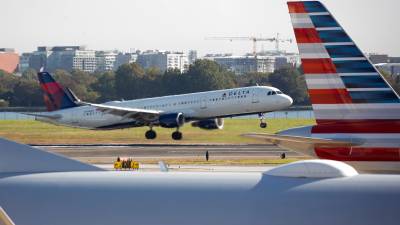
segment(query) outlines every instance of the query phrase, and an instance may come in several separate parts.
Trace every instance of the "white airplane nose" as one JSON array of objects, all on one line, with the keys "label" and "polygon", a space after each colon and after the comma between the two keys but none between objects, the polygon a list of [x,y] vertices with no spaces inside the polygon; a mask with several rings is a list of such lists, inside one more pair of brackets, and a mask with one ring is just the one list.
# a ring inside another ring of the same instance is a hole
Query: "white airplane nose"
[{"label": "white airplane nose", "polygon": [[285,100],[284,99],[286,107],[288,107],[292,105],[293,104],[293,100],[290,96],[286,95],[283,95],[283,97]]}]

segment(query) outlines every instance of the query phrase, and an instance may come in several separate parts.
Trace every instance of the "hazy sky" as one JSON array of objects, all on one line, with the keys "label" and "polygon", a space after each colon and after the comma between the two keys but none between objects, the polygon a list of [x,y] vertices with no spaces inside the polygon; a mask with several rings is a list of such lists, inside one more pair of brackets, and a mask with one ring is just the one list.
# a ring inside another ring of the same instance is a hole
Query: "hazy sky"
[{"label": "hazy sky", "polygon": [[[274,36],[278,31],[282,37],[294,38],[286,1],[282,0],[131,0],[0,0],[0,22],[2,30],[0,34],[0,47],[6,47],[15,48],[18,52],[33,51],[38,46],[46,45],[50,46],[61,45],[85,45],[91,49],[116,49],[127,51],[131,48],[144,50],[148,49],[177,50],[185,51],[191,49],[197,49],[200,55],[219,52],[240,54],[252,51],[252,43],[245,41],[207,41],[203,39],[208,36]],[[400,0],[325,0],[324,3],[363,51],[383,53],[400,56],[400,46],[399,41],[400,29],[399,22]],[[293,43],[281,45],[289,51],[297,51],[297,46]],[[258,49],[272,49],[274,45],[270,43],[259,44]]]}]

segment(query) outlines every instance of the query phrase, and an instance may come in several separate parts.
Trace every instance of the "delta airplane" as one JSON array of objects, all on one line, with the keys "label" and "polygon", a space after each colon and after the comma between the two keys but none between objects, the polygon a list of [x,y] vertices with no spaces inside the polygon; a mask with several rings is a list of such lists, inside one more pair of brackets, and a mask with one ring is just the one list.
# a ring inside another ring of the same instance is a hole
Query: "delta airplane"
[{"label": "delta airplane", "polygon": [[352,167],[342,162],[327,160],[308,160],[285,165],[260,173],[226,172],[156,172],[104,171],[99,168],[31,147],[0,138],[0,224],[31,225],[108,225],[112,224],[125,225],[131,224],[150,225],[239,225],[247,224],[258,225],[268,224],[278,225],[306,225],[313,224],[334,225],[341,224],[364,225],[395,225],[399,223],[398,214],[400,198],[400,175],[380,175],[360,174]]},{"label": "delta airplane", "polygon": [[260,127],[265,128],[267,125],[264,119],[264,113],[284,109],[288,107],[292,104],[293,100],[276,88],[265,86],[256,86],[221,90],[143,99],[124,101],[114,101],[101,104],[95,104],[83,102],[78,99],[70,89],[65,89],[53,79],[49,73],[45,72],[39,72],[38,76],[44,95],[44,99],[48,112],[37,114],[29,114],[35,116],[36,120],[68,126],[92,129],[112,129],[147,126],[150,128],[144,136],[148,139],[156,139],[156,133],[153,129],[154,126],[160,126],[166,128],[176,128],[176,131],[172,133],[172,139],[177,140],[182,139],[182,133],[178,130],[187,122],[192,122],[192,125],[204,129],[223,129],[223,118],[242,115],[255,114],[259,114],[261,120]]},{"label": "delta airplane", "polygon": [[375,172],[400,172],[400,100],[398,95],[347,34],[326,8],[319,1],[307,1],[303,2],[288,2],[289,10],[296,37],[310,97],[316,121],[316,125],[285,130],[275,135],[265,134],[247,134],[246,136],[264,139],[283,147],[323,159],[346,161],[360,170]]}]

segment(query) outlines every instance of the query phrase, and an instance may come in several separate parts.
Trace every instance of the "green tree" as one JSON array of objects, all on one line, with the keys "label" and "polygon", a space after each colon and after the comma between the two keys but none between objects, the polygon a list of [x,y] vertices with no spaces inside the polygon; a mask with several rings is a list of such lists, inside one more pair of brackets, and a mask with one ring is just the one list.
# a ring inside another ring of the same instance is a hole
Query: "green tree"
[{"label": "green tree", "polygon": [[145,71],[141,68],[139,64],[135,63],[129,64],[124,64],[120,66],[116,72],[115,81],[115,86],[117,97],[125,99],[135,99],[144,96],[142,85],[141,87],[143,77],[145,76]]},{"label": "green tree", "polygon": [[0,70],[0,99],[10,102],[13,96],[14,88],[15,86],[18,82],[18,77]]},{"label": "green tree", "polygon": [[20,81],[15,85],[13,95],[11,101],[12,106],[26,106],[30,107],[35,106],[43,106],[43,102],[42,93],[39,86],[38,82],[34,80],[28,79],[20,79]]},{"label": "green tree", "polygon": [[70,88],[77,96],[79,98],[85,101],[94,102],[96,101],[99,96],[97,92],[93,91],[90,87],[90,85],[96,81],[96,77],[85,72],[80,71],[76,70],[71,73],[68,72],[64,70],[56,70],[54,73],[54,79],[58,82],[65,88]]},{"label": "green tree", "polygon": [[22,79],[31,80],[36,80],[36,81],[38,80],[37,75],[37,73],[35,69],[30,68],[28,69],[27,70],[23,72],[21,77]]},{"label": "green tree", "polygon": [[307,89],[305,81],[304,76],[298,69],[290,67],[286,67],[279,70],[277,70],[269,76],[269,81],[271,85],[279,89],[286,94],[292,97],[294,101],[294,104],[300,105],[309,104],[308,95]]},{"label": "green tree", "polygon": [[190,66],[187,75],[190,81],[188,85],[190,92],[205,91],[236,87],[236,82],[234,78],[234,74],[224,68],[214,61],[206,60],[196,60],[194,64]]},{"label": "green tree", "polygon": [[243,87],[246,86],[254,86],[258,84],[259,85],[269,85],[269,80],[268,78],[270,74],[268,73],[253,72],[245,74],[236,76],[236,80],[239,86]]},{"label": "green tree", "polygon": [[97,92],[99,94],[99,98],[97,100],[98,102],[102,102],[114,100],[117,98],[115,84],[115,73],[111,71],[107,71],[98,76],[96,81],[92,85],[93,90]]}]

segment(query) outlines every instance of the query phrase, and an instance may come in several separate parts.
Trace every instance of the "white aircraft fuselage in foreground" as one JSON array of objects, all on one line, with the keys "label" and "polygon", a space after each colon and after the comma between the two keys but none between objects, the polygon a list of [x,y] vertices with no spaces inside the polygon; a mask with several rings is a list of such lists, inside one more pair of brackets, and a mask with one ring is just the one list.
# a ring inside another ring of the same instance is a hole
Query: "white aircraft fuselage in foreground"
[{"label": "white aircraft fuselage in foreground", "polygon": [[351,167],[341,162],[325,160],[298,162],[280,167],[261,173],[160,172],[102,171],[101,169],[27,146],[0,139],[0,205],[16,225],[85,225],[89,224],[104,225],[114,224],[123,225],[133,224],[150,225],[229,225],[258,224],[303,225],[316,224],[333,225],[342,224],[363,225],[376,224],[393,225],[398,224],[398,204],[400,200],[400,175],[360,175]]},{"label": "white aircraft fuselage in foreground", "polygon": [[[182,136],[178,129],[187,122],[192,122],[192,125],[205,129],[222,129],[223,125],[223,118],[228,117],[251,114],[259,114],[288,108],[293,102],[291,98],[280,91],[276,88],[265,86],[256,86],[212,91],[178,95],[123,101],[115,101],[102,104],[94,104],[81,102],[69,89],[64,89],[53,79],[49,73],[43,72],[37,74],[44,93],[44,99],[49,112],[39,114],[35,114],[37,120],[68,126],[92,129],[115,129],[133,127],[149,126],[150,130],[146,134],[146,138],[151,139],[156,138],[156,134],[152,127],[157,126],[177,129],[172,135],[173,139],[180,140]],[[266,123],[262,120],[260,126],[265,127]]]}]

